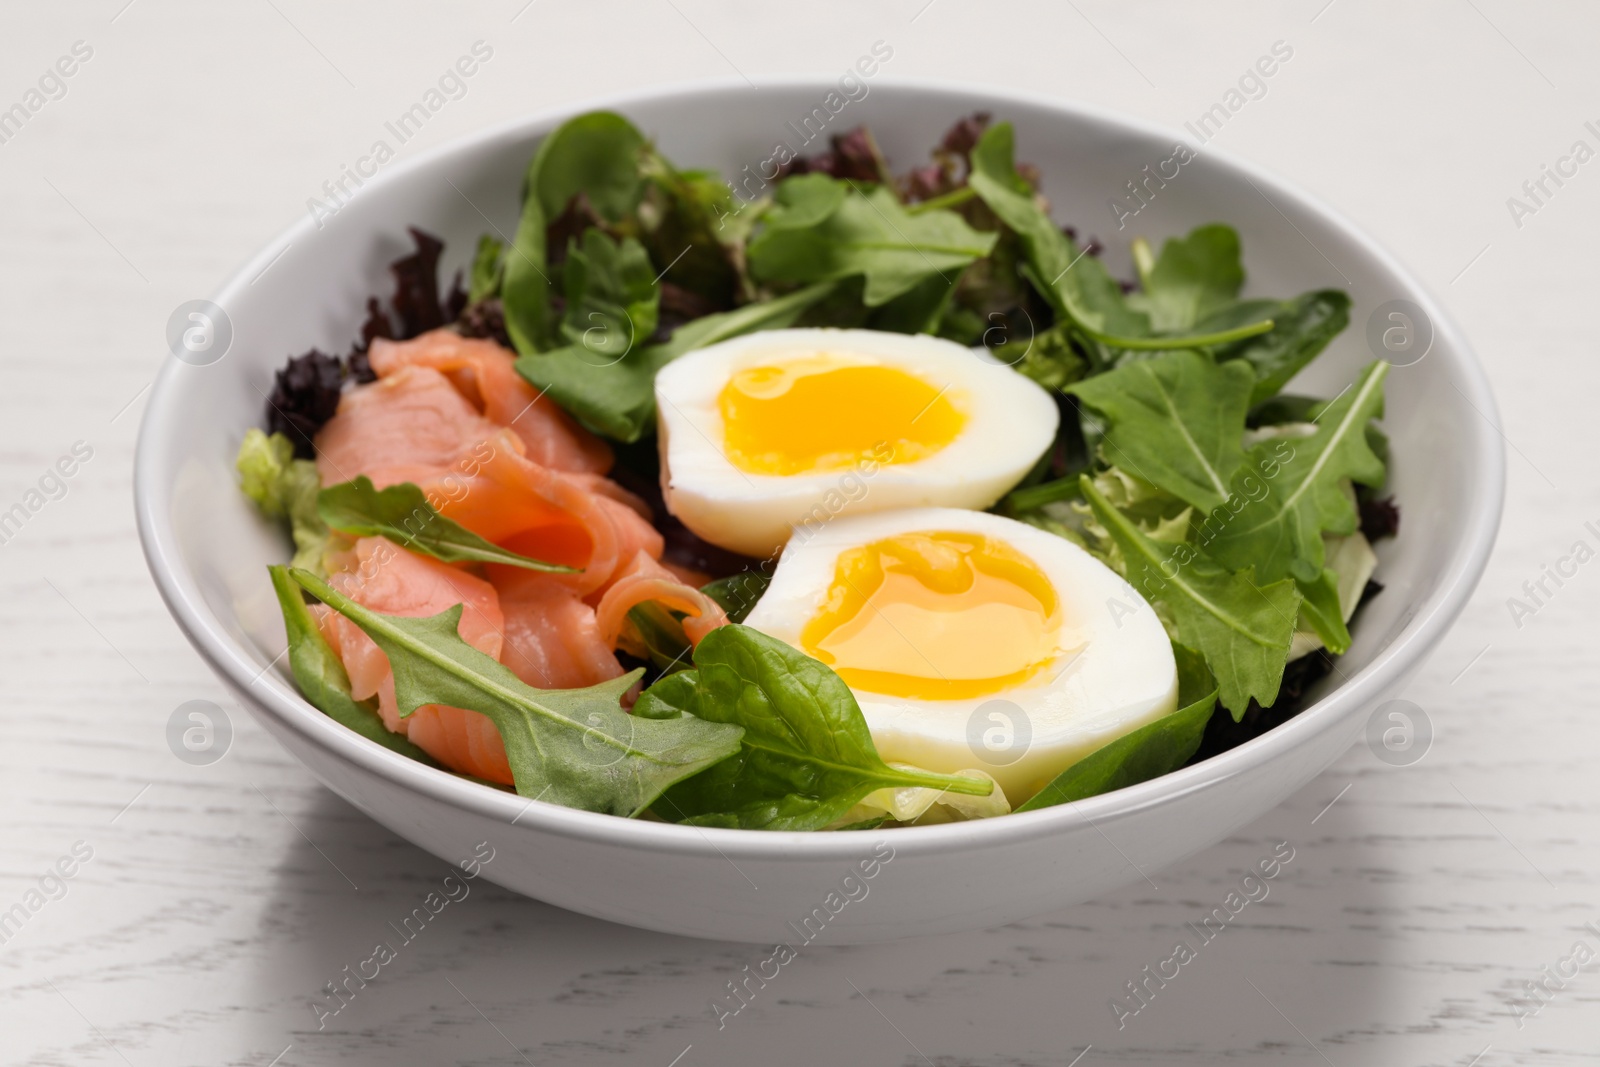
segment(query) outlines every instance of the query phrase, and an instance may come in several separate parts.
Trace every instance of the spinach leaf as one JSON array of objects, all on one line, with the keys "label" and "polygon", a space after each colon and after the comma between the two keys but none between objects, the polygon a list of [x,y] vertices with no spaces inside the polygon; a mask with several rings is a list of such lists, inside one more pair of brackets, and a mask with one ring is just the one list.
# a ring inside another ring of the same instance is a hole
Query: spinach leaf
[{"label": "spinach leaf", "polygon": [[807,308],[832,292],[833,283],[820,283],[781,297],[693,320],[678,328],[665,343],[634,348],[606,365],[596,366],[596,357],[581,345],[569,345],[551,352],[522,355],[515,364],[520,374],[595,432],[623,442],[636,442],[653,422],[655,407],[653,384],[658,369],[685,352],[749,332],[790,326]]},{"label": "spinach leaf", "polygon": [[[1313,436],[1264,442],[1249,454],[1246,469],[1261,469],[1266,490],[1256,499],[1247,499],[1237,514],[1218,531],[1208,547],[1218,560],[1236,570],[1253,565],[1261,581],[1272,581],[1290,575],[1308,582],[1317,580],[1324,567],[1323,533],[1348,534],[1357,527],[1358,514],[1342,484],[1345,479],[1372,485],[1384,480],[1384,465],[1369,444],[1366,429],[1371,420],[1382,415],[1382,384],[1390,364],[1378,360],[1368,366],[1349,389],[1320,411]],[[1291,454],[1282,459],[1285,443]]]},{"label": "spinach leaf", "polygon": [[241,480],[241,488],[267,517],[288,521],[296,550],[291,563],[320,573],[324,572],[324,557],[338,539],[319,514],[318,501],[320,478],[315,461],[295,458],[293,443],[282,433],[267,435],[257,428],[246,431],[236,459],[236,468]]},{"label": "spinach leaf", "polygon": [[1213,224],[1196,228],[1185,238],[1173,238],[1165,242],[1159,257],[1148,272],[1141,271],[1142,291],[1128,296],[1127,304],[1147,312],[1153,332],[1170,332],[1190,330],[1209,316],[1235,303],[1244,279],[1237,233],[1229,226]]},{"label": "spinach leaf", "polygon": [[1205,354],[1181,351],[1131,363],[1071,385],[1067,389],[1106,417],[1109,423],[1101,446],[1108,460],[1208,513],[1226,503],[1232,480],[1245,458],[1242,440],[1254,374],[1242,363],[1216,364]]},{"label": "spinach leaf", "polygon": [[1014,810],[1019,812],[1037,810],[1106,793],[1164,775],[1183,766],[1197,752],[1220,691],[1201,655],[1181,645],[1173,645],[1178,668],[1178,709],[1104,746],[1066,769],[1041,791]]},{"label": "spinach leaf", "polygon": [[1341,655],[1347,651],[1351,642],[1351,637],[1344,619],[1339,593],[1338,575],[1331,569],[1324,568],[1319,577],[1311,582],[1297,581],[1302,594],[1301,615],[1331,654]]},{"label": "spinach leaf", "polygon": [[512,246],[505,258],[502,299],[508,333],[520,354],[540,352],[556,344],[546,246],[548,225],[581,192],[598,214],[609,221],[619,221],[636,207],[642,191],[641,156],[646,144],[642,135],[622,116],[608,112],[593,112],[575,117],[548,135],[534,154],[527,171],[522,212]]},{"label": "spinach leaf", "polygon": [[583,347],[598,366],[623,356],[637,344],[654,333],[658,320],[660,295],[653,268],[643,246],[631,236],[617,242],[596,227],[584,231],[582,242],[572,241],[564,269],[566,310],[559,330],[569,345]]},{"label": "spinach leaf", "polygon": [[631,817],[645,810],[667,787],[737,753],[742,730],[736,725],[705,721],[689,715],[649,718],[631,716],[620,707],[620,698],[638,678],[639,671],[583,689],[541,690],[528,686],[504,666],[459,638],[460,604],[429,618],[382,615],[355,603],[309,572],[291,569],[293,580],[362,629],[389,658],[400,714],[408,715],[421,705],[437,703],[481,712],[491,719],[502,737],[519,794],[581,809]]},{"label": "spinach leaf", "polygon": [[1160,350],[1208,347],[1263,333],[1273,328],[1270,321],[1253,322],[1225,330],[1179,335],[1153,333],[1150,315],[1129,305],[1117,282],[1099,260],[1078,250],[1071,239],[1054,224],[1015,169],[1013,159],[1013,129],[1008,122],[989,127],[973,151],[970,184],[984,204],[1021,239],[1027,256],[1025,271],[1030,281],[1080,333],[1100,347],[1099,363],[1113,362],[1109,350]]},{"label": "spinach leaf", "polygon": [[378,491],[366,475],[359,475],[353,480],[322,489],[317,498],[317,512],[329,528],[357,536],[382,536],[406,548],[448,562],[492,562],[552,573],[573,573],[576,568],[544,562],[503,549],[439,513],[428,501],[423,489],[412,483],[400,483]]},{"label": "spinach leaf", "polygon": [[1268,318],[1275,324],[1269,332],[1214,348],[1213,355],[1219,361],[1242,360],[1252,367],[1258,380],[1251,399],[1255,405],[1277,394],[1300,370],[1310,363],[1349,322],[1350,297],[1339,290],[1313,290],[1287,301],[1264,300],[1244,301],[1216,312],[1195,326],[1198,331],[1223,331],[1253,320]]},{"label": "spinach leaf", "polygon": [[950,288],[963,268],[992,250],[998,235],[976,231],[957,213],[937,210],[911,215],[887,188],[838,181],[820,173],[790,178],[778,186],[776,201],[762,219],[763,230],[748,243],[748,259],[753,276],[765,281],[807,283],[837,280],[858,275],[865,277],[864,304],[875,308],[937,276]]},{"label": "spinach leaf", "polygon": [[1174,641],[1199,651],[1219,682],[1222,703],[1239,719],[1252,698],[1267,708],[1276,700],[1302,597],[1294,582],[1286,579],[1262,587],[1248,574],[1233,574],[1187,543],[1174,544],[1153,539],[1109,503],[1086,475],[1080,486],[1096,517],[1120,550],[1127,580],[1148,599],[1164,607],[1172,620],[1171,635]]},{"label": "spinach leaf", "polygon": [[290,576],[287,566],[269,566],[270,577],[285,620],[290,668],[299,690],[308,702],[341,724],[361,735],[400,754],[432,766],[439,766],[428,754],[402,735],[388,731],[378,713],[375,698],[360,703],[353,699],[347,674],[338,656],[322,635],[306,603],[301,589]]},{"label": "spinach leaf", "polygon": [[817,830],[834,822],[866,795],[879,788],[917,786],[981,796],[992,792],[992,782],[968,777],[892,769],[880,759],[852,692],[830,668],[781,642],[743,625],[730,625],[707,634],[695,651],[695,668],[658,681],[640,699],[636,715],[688,714],[744,727],[739,755],[669,789],[653,810],[664,819],[700,825],[779,830]]},{"label": "spinach leaf", "polygon": [[547,273],[546,217],[536,197],[527,197],[511,244],[504,256],[501,286],[502,309],[508,335],[517,351],[523,354],[542,351],[550,345],[555,323],[551,300],[552,283]]},{"label": "spinach leaf", "polygon": [[467,300],[470,305],[498,296],[500,292],[504,268],[503,259],[506,249],[504,242],[491,235],[485,234],[480,237],[470,270]]},{"label": "spinach leaf", "polygon": [[647,146],[645,138],[626,118],[614,112],[592,111],[565,122],[542,141],[530,163],[526,176],[525,199],[536,199],[546,219],[555,219],[576,195],[583,193],[597,213],[609,222],[619,222],[634,210],[643,192],[641,166]]}]

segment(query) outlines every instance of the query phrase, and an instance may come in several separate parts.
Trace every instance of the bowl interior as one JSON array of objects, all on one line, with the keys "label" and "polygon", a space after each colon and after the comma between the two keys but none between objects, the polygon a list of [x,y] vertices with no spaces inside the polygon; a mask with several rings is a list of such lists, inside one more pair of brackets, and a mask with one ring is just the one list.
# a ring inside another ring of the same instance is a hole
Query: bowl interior
[{"label": "bowl interior", "polygon": [[[1352,691],[1345,702],[1325,700],[1269,734],[1205,764],[1096,800],[1109,810],[1178,795],[1204,777],[1235,773],[1293,743],[1294,735],[1347,720],[1407,668],[1401,645],[1417,655],[1440,637],[1476,582],[1499,519],[1502,458],[1486,383],[1457,331],[1403,270],[1343,220],[1288,185],[1202,146],[1171,180],[1142,186],[1149,200],[1133,218],[1129,188],[1173,156],[1178,135],[1062,103],[996,92],[878,81],[831,119],[827,134],[868,122],[897,169],[920,162],[955,118],[979,109],[1016,123],[1019,159],[1038,165],[1057,220],[1101,240],[1114,273],[1132,276],[1126,242],[1137,234],[1158,242],[1210,220],[1228,222],[1242,235],[1249,295],[1287,296],[1318,287],[1343,288],[1354,300],[1351,325],[1291,390],[1332,397],[1374,356],[1366,340],[1368,314],[1389,299],[1412,299],[1431,320],[1435,340],[1425,358],[1389,374],[1385,426],[1392,439],[1391,488],[1403,508],[1402,534],[1378,546],[1383,593],[1364,608],[1353,646],[1325,687]],[[287,357],[314,347],[342,353],[358,333],[367,296],[391,292],[387,263],[411,249],[404,228],[415,225],[445,239],[444,280],[465,264],[480,232],[515,230],[521,175],[537,139],[568,115],[573,109],[488,132],[406,164],[392,163],[331,218],[303,219],[243,268],[214,297],[231,319],[234,340],[222,360],[203,367],[172,360],[158,381],[142,430],[135,488],[141,531],[153,572],[181,625],[215,667],[258,696],[262,707],[366,761],[389,767],[403,761],[336,727],[299,699],[282,663],[283,626],[263,568],[288,557],[286,539],[239,494],[231,462],[245,429],[260,424],[273,373]],[[714,167],[759,194],[764,164],[780,145],[800,154],[824,149],[823,136],[806,143],[801,118],[824,106],[833,84],[817,79],[775,84],[753,93],[739,83],[694,87],[613,102],[682,167]],[[521,808],[515,799],[416,766],[393,773],[434,775],[484,795],[475,804]],[[639,833],[671,835],[681,828],[641,823]],[[962,831],[942,826],[906,831],[937,836]]]}]

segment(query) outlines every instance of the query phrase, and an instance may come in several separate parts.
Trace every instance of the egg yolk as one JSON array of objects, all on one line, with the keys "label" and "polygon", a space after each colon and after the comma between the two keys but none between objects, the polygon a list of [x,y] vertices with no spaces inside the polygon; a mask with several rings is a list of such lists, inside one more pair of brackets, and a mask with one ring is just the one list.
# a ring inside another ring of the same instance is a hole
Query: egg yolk
[{"label": "egg yolk", "polygon": [[802,650],[830,666],[854,689],[893,696],[923,699],[964,699],[991,694],[1023,683],[1058,657],[1062,614],[1054,586],[1033,561],[1005,544],[975,533],[919,532],[894,536],[840,553],[824,605],[800,632]]},{"label": "egg yolk", "polygon": [[849,468],[869,459],[888,464],[916,462],[940,451],[960,434],[966,419],[952,399],[950,387],[939,388],[905,370],[825,354],[742,368],[734,373],[719,395],[725,454],[733,466],[748,473],[784,476]]}]

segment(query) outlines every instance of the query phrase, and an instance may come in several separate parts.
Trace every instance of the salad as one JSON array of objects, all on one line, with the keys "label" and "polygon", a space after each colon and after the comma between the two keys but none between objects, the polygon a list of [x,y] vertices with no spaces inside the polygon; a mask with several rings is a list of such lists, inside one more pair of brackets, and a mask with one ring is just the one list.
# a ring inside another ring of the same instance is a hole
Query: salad
[{"label": "salad", "polygon": [[393,263],[394,297],[369,300],[360,339],[343,357],[310,350],[278,371],[262,428],[246,431],[236,460],[243,491],[294,539],[292,562],[268,569],[285,618],[290,671],[306,700],[346,727],[408,758],[535,800],[614,815],[741,829],[836,830],[990,817],[1066,803],[1158,776],[1243,742],[1293,715],[1351,642],[1350,620],[1377,586],[1372,541],[1396,533],[1399,511],[1387,497],[1381,360],[1327,400],[1283,391],[1348,323],[1350,301],[1339,289],[1246,300],[1238,235],[1221,223],[1131,250],[1135,278],[1115,278],[1090,240],[1053,221],[1035,169],[1015,161],[1012,126],[980,114],[956,122],[922,166],[896,174],[865,127],[834,138],[829,153],[788,159],[763,196],[748,200],[714,172],[679,169],[622,115],[596,111],[570,120],[541,141],[528,167],[516,233],[483,235],[467,273],[440,289],[440,241],[413,228],[414,253]]}]

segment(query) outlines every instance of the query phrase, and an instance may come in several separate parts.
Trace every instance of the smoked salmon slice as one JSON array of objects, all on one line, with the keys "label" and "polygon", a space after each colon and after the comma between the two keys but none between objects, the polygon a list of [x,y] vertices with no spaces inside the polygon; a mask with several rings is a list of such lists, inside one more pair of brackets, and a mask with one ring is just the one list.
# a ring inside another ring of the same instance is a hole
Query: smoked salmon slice
[{"label": "smoked salmon slice", "polygon": [[[504,644],[505,621],[496,590],[488,582],[441,562],[410,553],[381,537],[358,539],[352,553],[351,569],[331,576],[328,582],[345,595],[372,610],[392,615],[419,617],[433,616],[457,604],[464,605],[457,631],[465,642],[499,660]],[[403,734],[446,767],[503,784],[514,784],[502,741],[491,719],[478,712],[444,705],[424,705],[402,719],[396,701],[394,683],[387,656],[357,625],[325,607],[319,607],[320,629],[343,661],[355,700],[378,696],[380,714],[387,729]]]},{"label": "smoked salmon slice", "polygon": [[709,632],[729,622],[720,605],[699,590],[680,581],[676,575],[643,551],[638,551],[601,598],[595,612],[601,638],[613,648],[623,636],[628,611],[644,602],[655,601],[670,609],[686,613],[683,623],[684,633],[695,646]]},{"label": "smoked salmon slice", "polygon": [[467,338],[449,329],[436,329],[407,341],[374,340],[368,354],[369,363],[380,380],[410,366],[425,366],[446,374],[461,393],[493,423],[512,429],[526,446],[526,456],[543,467],[566,472],[604,474],[612,467],[612,452],[602,440],[582,428],[556,404],[544,398],[514,370],[514,355],[492,340]]},{"label": "smoked salmon slice", "polygon": [[458,471],[460,460],[469,456],[474,446],[499,432],[499,428],[475,409],[443,374],[426,367],[412,367],[342,394],[336,415],[319,432],[315,441],[319,474],[324,485],[333,485],[365,474],[380,488],[402,482],[424,483]]},{"label": "smoked salmon slice", "polygon": [[419,485],[440,512],[484,537],[521,554],[583,569],[565,580],[582,596],[603,590],[637,550],[658,558],[663,548],[662,538],[641,512],[643,504],[618,486],[596,491],[603,478],[591,472],[563,473],[528,458],[523,438],[485,418],[442,373],[429,367],[407,366],[344,395],[337,413],[317,436],[318,468],[325,485],[365,475],[379,488],[406,481]]},{"label": "smoked salmon slice", "polygon": [[554,575],[508,568],[496,585],[505,619],[503,662],[525,682],[538,688],[582,688],[624,674],[610,644],[602,638],[594,610]]},{"label": "smoked salmon slice", "polygon": [[[421,617],[463,604],[459,635],[535,688],[583,688],[625,673],[613,650],[634,639],[626,618],[632,607],[653,600],[684,614],[684,631],[693,643],[727,620],[721,607],[659,561],[665,544],[644,501],[603,475],[612,462],[611,449],[534,391],[514,370],[511,354],[493,343],[438,330],[406,342],[374,341],[368,357],[379,379],[347,391],[316,439],[319,475],[326,486],[366,475],[379,489],[405,481],[417,484],[440,513],[506,549],[579,570],[559,575],[493,563],[471,570],[412,553],[380,537],[363,538],[332,560],[331,584],[360,604],[385,614]],[[377,696],[382,720],[452,770],[514,785],[502,741],[490,718],[468,709],[432,704],[400,718],[388,658],[357,626],[321,606],[318,623],[346,666],[356,700]]]}]

